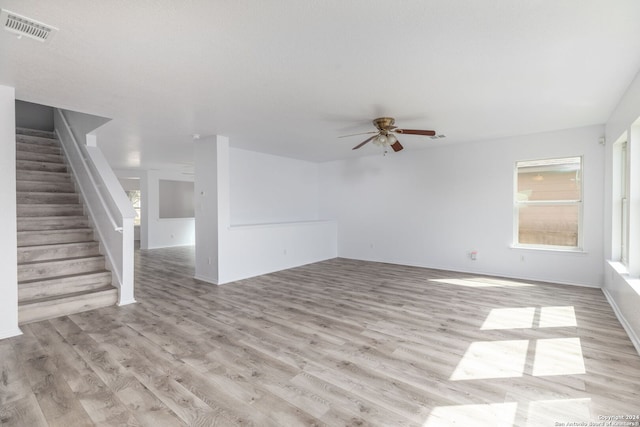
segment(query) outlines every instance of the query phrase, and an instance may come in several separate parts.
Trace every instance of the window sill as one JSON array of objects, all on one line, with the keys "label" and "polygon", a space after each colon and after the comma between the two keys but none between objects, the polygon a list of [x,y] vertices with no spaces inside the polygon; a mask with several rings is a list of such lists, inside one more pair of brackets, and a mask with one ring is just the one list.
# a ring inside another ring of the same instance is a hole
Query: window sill
[{"label": "window sill", "polygon": [[532,251],[539,252],[562,253],[568,254],[587,255],[588,252],[580,248],[571,248],[553,247],[535,246],[519,245],[513,244],[509,246],[511,249]]},{"label": "window sill", "polygon": [[621,276],[629,276],[628,266],[620,261],[607,260],[607,261],[611,267],[615,272]]}]

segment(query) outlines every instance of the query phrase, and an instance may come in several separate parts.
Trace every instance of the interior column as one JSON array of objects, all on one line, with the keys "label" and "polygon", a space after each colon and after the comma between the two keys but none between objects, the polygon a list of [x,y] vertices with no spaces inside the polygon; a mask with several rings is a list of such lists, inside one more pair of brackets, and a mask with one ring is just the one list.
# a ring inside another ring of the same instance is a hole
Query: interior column
[{"label": "interior column", "polygon": [[229,141],[227,137],[215,135],[210,137],[194,138],[195,148],[195,181],[194,185],[195,225],[195,278],[211,283],[218,284],[224,283],[224,272],[223,251],[225,240],[230,223],[229,174]]}]

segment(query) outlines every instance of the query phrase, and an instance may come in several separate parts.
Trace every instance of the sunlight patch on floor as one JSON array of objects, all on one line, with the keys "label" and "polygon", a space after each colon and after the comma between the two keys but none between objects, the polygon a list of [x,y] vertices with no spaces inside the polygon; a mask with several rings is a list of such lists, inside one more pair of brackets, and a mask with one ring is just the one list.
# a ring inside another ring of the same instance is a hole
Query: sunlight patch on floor
[{"label": "sunlight patch on floor", "polygon": [[537,376],[570,375],[575,374],[586,374],[580,339],[576,338],[566,338],[542,339],[536,340],[535,349],[535,354],[532,375]]},{"label": "sunlight patch on floor", "polygon": [[550,327],[573,327],[577,326],[577,322],[574,307],[572,306],[553,306],[549,307],[541,307],[539,327],[543,328]]},{"label": "sunlight patch on floor", "polygon": [[530,402],[528,406],[527,419],[526,427],[537,427],[545,425],[552,426],[573,423],[580,425],[580,423],[588,423],[592,420],[590,410],[591,398],[581,398],[579,399],[564,399],[537,401]]},{"label": "sunlight patch on floor", "polygon": [[[423,427],[475,426],[483,427],[510,426],[519,425],[525,427],[556,426],[563,425],[587,425],[592,420],[590,410],[591,398],[579,398],[575,399],[561,399],[524,402],[512,402],[443,406],[434,408],[427,419],[423,424]],[[526,422],[522,417],[526,416]]]},{"label": "sunlight patch on floor", "polygon": [[505,341],[472,342],[450,378],[450,380],[467,380],[497,378],[504,378],[519,377],[523,376],[529,343],[529,340],[509,340]]},{"label": "sunlight patch on floor", "polygon": [[423,427],[442,427],[459,426],[488,427],[507,426],[512,427],[514,424],[517,407],[517,402],[507,402],[503,403],[480,404],[470,405],[442,406],[433,409],[428,418],[423,425]]},{"label": "sunlight patch on floor", "polygon": [[560,327],[573,327],[577,326],[575,311],[573,306],[550,306],[539,308],[539,321],[535,324],[536,307],[495,308],[490,311],[480,330],[519,329],[524,329],[537,327],[541,328]]},{"label": "sunlight patch on floor", "polygon": [[518,308],[500,308],[492,309],[482,325],[481,330],[510,329],[515,329],[532,328],[535,314],[535,307],[522,307]]}]

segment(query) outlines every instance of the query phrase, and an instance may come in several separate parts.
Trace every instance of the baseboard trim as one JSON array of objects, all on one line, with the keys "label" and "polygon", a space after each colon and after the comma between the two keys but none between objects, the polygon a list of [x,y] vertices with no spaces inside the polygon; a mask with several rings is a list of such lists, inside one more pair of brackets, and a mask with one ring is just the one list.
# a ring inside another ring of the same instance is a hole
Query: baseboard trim
[{"label": "baseboard trim", "polygon": [[0,331],[0,340],[22,335],[22,331],[18,328],[17,328],[5,331]]},{"label": "baseboard trim", "polygon": [[624,316],[616,303],[614,299],[608,291],[608,290],[603,288],[602,292],[612,308],[616,316],[627,333],[631,341],[640,356],[640,340],[633,329]]},{"label": "baseboard trim", "polygon": [[586,283],[578,283],[547,278],[542,278],[528,277],[516,275],[511,275],[503,273],[497,273],[489,271],[484,271],[467,269],[455,268],[444,266],[402,262],[396,261],[382,260],[362,258],[356,258],[345,256],[339,256],[338,258],[352,259],[354,260],[381,263],[429,269],[458,273],[485,276],[516,280],[536,282],[561,285],[584,287],[598,289],[602,288],[602,284]]},{"label": "baseboard trim", "polygon": [[211,278],[203,276],[198,275],[194,275],[194,279],[211,284],[218,285],[219,285],[218,283],[214,282]]}]

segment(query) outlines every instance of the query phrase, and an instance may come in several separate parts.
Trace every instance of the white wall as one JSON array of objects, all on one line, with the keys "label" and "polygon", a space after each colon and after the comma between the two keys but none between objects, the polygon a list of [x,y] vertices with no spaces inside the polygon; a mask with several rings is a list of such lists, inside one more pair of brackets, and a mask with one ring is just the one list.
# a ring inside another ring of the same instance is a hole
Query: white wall
[{"label": "white wall", "polygon": [[[179,181],[194,181],[193,176],[174,171],[165,171],[151,170],[146,172],[146,178],[141,183],[141,249],[150,249],[175,246],[193,245],[195,241],[195,218],[178,218],[164,219],[159,217],[159,183],[160,179]],[[145,239],[145,227],[146,229],[146,242]]]},{"label": "white wall", "polygon": [[123,171],[115,171],[119,181],[125,191],[131,191],[140,190],[140,177],[133,178],[129,177],[123,177],[119,175],[122,173],[127,173]]},{"label": "white wall", "polygon": [[111,120],[111,119],[106,118],[85,113],[78,112],[70,110],[63,110],[65,118],[71,125],[71,130],[76,140],[80,143],[85,143],[86,139],[86,135],[94,132],[100,127]]},{"label": "white wall", "polygon": [[308,221],[231,227],[225,230],[226,244],[223,248],[221,262],[223,267],[219,283],[226,283],[329,259],[335,258],[337,254],[337,230],[335,221]]},{"label": "white wall", "polygon": [[221,254],[221,271],[220,282],[224,283],[337,257],[337,230],[335,221],[319,221],[319,165],[315,163],[232,148],[230,152],[229,168],[230,182],[230,226],[223,230],[225,244]]},{"label": "white wall", "polygon": [[159,216],[163,219],[168,218],[172,219],[177,218],[195,218],[194,203],[194,184],[190,181],[181,181],[161,179],[159,182]]},{"label": "white wall", "polygon": [[337,232],[335,221],[318,221],[318,164],[236,149],[230,149],[226,138],[218,136],[196,142],[196,215],[197,219],[196,264],[196,278],[213,283],[221,284],[336,257],[337,253]]},{"label": "white wall", "polygon": [[230,191],[231,225],[265,223],[273,223],[314,220],[318,219],[318,164],[239,149],[230,148]]},{"label": "white wall", "polygon": [[[395,153],[327,163],[321,166],[321,216],[338,220],[338,256],[343,257],[563,283],[598,287],[603,283],[602,246],[603,161],[604,149],[598,142],[604,131],[602,125],[578,129],[474,143],[448,145],[444,142],[424,142],[441,145],[433,148]],[[521,160],[584,155],[584,253],[576,253],[513,249],[513,202],[515,161]],[[472,261],[468,255],[471,250],[478,251],[477,261]]]},{"label": "white wall", "polygon": [[194,175],[186,175],[180,172],[167,170],[163,171],[155,170],[122,170],[113,170],[125,189],[141,189],[141,224],[136,234],[136,240],[140,240],[140,249],[153,249],[165,247],[191,245],[195,244],[195,218],[161,219],[159,215],[159,180],[188,181],[193,183]]},{"label": "white wall", "polygon": [[16,171],[15,102],[15,91],[13,87],[0,86],[0,185],[3,189],[0,193],[0,225],[0,270],[2,274],[0,282],[0,339],[21,334],[18,324],[17,250],[16,187]]},{"label": "white wall", "polygon": [[[606,138],[607,142],[604,205],[605,216],[603,222],[605,233],[604,239],[605,281],[603,290],[621,323],[625,328],[636,348],[640,354],[640,295],[640,279],[636,276],[631,276],[626,266],[622,265],[615,257],[618,252],[613,243],[618,241],[612,235],[613,213],[614,209],[612,193],[613,173],[613,144],[626,131],[631,138],[629,142],[630,154],[637,159],[640,148],[640,133],[637,126],[632,126],[640,114],[640,74],[638,74],[622,98],[619,104],[612,114],[606,125]],[[637,177],[640,172],[637,167],[640,165],[637,161],[632,168],[631,203],[632,208],[635,212],[631,217],[631,225],[636,226],[640,223],[640,199],[638,195],[638,180],[634,178],[633,173]],[[630,235],[630,255],[629,265],[633,264],[637,272],[640,261],[640,254],[638,248],[640,237],[637,232]]]},{"label": "white wall", "polygon": [[32,103],[24,101],[16,100],[16,108],[15,112],[16,118],[16,126],[19,127],[47,131],[54,131],[54,122],[53,107]]}]

